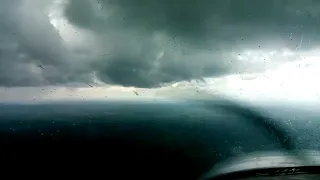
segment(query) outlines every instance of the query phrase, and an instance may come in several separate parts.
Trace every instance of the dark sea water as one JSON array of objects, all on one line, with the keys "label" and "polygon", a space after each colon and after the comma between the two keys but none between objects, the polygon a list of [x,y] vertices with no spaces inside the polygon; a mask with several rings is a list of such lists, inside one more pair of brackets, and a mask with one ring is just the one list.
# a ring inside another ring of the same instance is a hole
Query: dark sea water
[{"label": "dark sea water", "polygon": [[[173,156],[192,158],[192,164],[189,168],[198,168],[198,173],[203,172],[215,164],[229,157],[253,152],[277,150],[282,149],[274,137],[266,135],[261,128],[258,128],[243,117],[231,111],[205,106],[203,102],[190,102],[186,101],[172,102],[132,102],[117,101],[113,102],[64,102],[24,104],[0,104],[0,133],[5,134],[38,137],[46,137],[54,142],[67,138],[73,138],[79,141],[94,138],[108,137],[114,143],[108,148],[112,149],[118,145],[122,148],[127,148],[128,153],[133,152],[147,153],[152,152],[164,157],[168,155]],[[311,150],[320,150],[320,113],[296,108],[267,106],[258,110],[261,115],[273,117],[275,122],[283,125],[286,134],[293,137],[296,149]],[[132,157],[137,153],[131,153]]]}]

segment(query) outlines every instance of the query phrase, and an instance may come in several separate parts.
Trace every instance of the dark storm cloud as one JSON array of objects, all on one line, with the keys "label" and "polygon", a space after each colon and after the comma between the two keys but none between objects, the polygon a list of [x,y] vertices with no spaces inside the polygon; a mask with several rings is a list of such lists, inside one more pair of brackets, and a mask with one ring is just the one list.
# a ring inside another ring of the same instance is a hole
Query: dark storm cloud
[{"label": "dark storm cloud", "polygon": [[[166,37],[160,38],[161,40],[154,39],[149,36],[145,37],[135,37],[139,40],[129,40],[133,37],[118,37],[114,35],[111,39],[116,38],[113,49],[117,50],[112,51],[107,55],[96,61],[93,68],[98,73],[96,74],[102,81],[113,84],[119,84],[125,86],[150,87],[155,87],[159,86],[163,83],[167,83],[185,80],[189,80],[193,78],[197,78],[201,79],[205,75],[219,75],[228,72],[228,65],[226,65],[221,62],[211,60],[211,58],[221,58],[221,56],[214,57],[209,53],[202,50],[197,50],[195,54],[191,49],[189,55],[188,52],[183,53],[183,48],[173,44],[166,42]],[[208,63],[211,65],[207,67]]]},{"label": "dark storm cloud", "polygon": [[[318,19],[319,15],[319,4],[311,1],[265,0],[105,0],[91,1],[71,0],[65,10],[65,14],[70,22],[82,28],[88,29],[98,34],[107,42],[109,37],[104,35],[109,31],[116,31],[120,29],[128,29],[112,35],[121,37],[112,40],[120,53],[103,58],[110,64],[104,64],[97,69],[98,75],[103,81],[128,86],[151,87],[162,83],[171,82],[244,71],[241,64],[231,57],[223,55],[227,51],[232,52],[247,48],[277,48],[283,46],[294,49],[298,46],[302,36],[307,40],[313,39],[312,43],[318,43],[318,37],[314,36],[319,29]],[[166,42],[159,43],[151,41],[152,33],[163,32],[169,37]],[[158,49],[163,49],[165,55],[159,60],[156,67],[155,63]],[[129,41],[138,38],[134,31],[138,31],[140,38],[136,44]],[[138,52],[131,52],[137,45],[142,47]],[[304,44],[303,48],[310,48],[314,44]],[[211,51],[214,56],[205,56]],[[121,33],[130,35],[125,37]],[[122,42],[125,46],[119,46]]]},{"label": "dark storm cloud", "polygon": [[[267,1],[263,0],[99,0],[95,1],[75,0],[71,0],[64,13],[71,22],[81,27],[90,29],[101,33],[105,33],[106,28],[110,29],[115,28],[138,28],[149,32],[160,31],[164,31],[168,33],[172,36],[177,36],[182,37],[185,41],[194,43],[195,41],[204,45],[203,41],[213,41],[210,43],[225,42],[232,42],[236,39],[241,38],[256,38],[270,36],[276,36],[281,37],[281,33],[288,36],[291,32],[295,34],[305,31],[313,34],[318,31],[314,28],[319,28],[318,18],[319,14],[319,2],[308,0],[271,0]],[[107,18],[100,15],[108,14]]]},{"label": "dark storm cloud", "polygon": [[[71,49],[65,44],[57,30],[50,24],[46,9],[52,1],[48,0],[41,1],[33,0],[28,3],[18,0],[5,0],[0,7],[0,39],[0,84],[6,86],[31,86],[49,84],[88,83],[92,81],[92,73],[99,80],[109,84],[142,87],[157,87],[167,83],[242,72],[250,71],[249,65],[239,61],[231,54],[237,54],[246,49],[276,50],[283,47],[303,50],[315,47],[319,42],[320,20],[320,3],[309,0],[71,0],[67,1],[63,14],[71,24],[87,31],[95,37],[95,44],[89,48]],[[302,36],[304,42],[302,47],[301,42]]]}]

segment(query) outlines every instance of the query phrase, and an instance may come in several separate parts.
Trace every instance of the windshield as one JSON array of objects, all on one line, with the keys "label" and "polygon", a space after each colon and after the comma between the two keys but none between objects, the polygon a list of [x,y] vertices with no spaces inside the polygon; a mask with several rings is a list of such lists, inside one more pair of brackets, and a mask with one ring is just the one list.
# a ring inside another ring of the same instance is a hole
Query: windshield
[{"label": "windshield", "polygon": [[[218,98],[227,98],[243,102],[249,102],[252,106],[264,112],[263,116],[275,118],[286,126],[285,131],[295,135],[295,148],[316,150],[320,148],[318,133],[320,112],[319,99],[320,85],[317,80],[320,75],[320,26],[319,22],[320,2],[308,0],[124,0],[2,0],[0,7],[0,101],[4,103],[31,103],[65,101],[76,101],[83,105],[90,105],[91,115],[102,107],[94,106],[87,101],[112,102],[120,100],[131,101],[122,106],[112,107],[110,112],[102,111],[109,115],[118,111],[129,116],[133,107],[140,108],[133,103],[140,102],[172,102],[190,100],[212,100]],[[177,108],[167,104],[161,106],[145,108],[136,111],[145,115],[153,115],[152,109],[164,110],[166,117],[178,112],[185,118],[200,118],[209,114],[208,109],[195,108],[195,103],[187,108],[182,105]],[[54,108],[50,107],[41,111],[26,109],[20,113],[36,112],[39,117],[48,111],[58,113]],[[236,141],[232,154],[241,154],[247,149]],[[250,126],[244,123],[238,123],[244,125],[234,135],[244,134],[244,130]],[[2,112],[18,114],[15,108],[9,107]],[[241,114],[245,117],[261,118],[260,115]],[[282,138],[280,131],[271,131]],[[249,139],[253,134],[243,136]],[[235,108],[233,112],[240,113]],[[168,127],[162,126],[163,131]],[[85,111],[76,111],[81,114]],[[285,139],[282,145],[286,145]]]}]

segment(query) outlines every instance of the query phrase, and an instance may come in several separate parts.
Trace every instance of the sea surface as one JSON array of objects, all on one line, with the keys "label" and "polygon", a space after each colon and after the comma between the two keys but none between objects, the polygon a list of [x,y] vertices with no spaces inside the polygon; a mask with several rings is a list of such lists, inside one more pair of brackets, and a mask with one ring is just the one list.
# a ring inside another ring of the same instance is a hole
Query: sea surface
[{"label": "sea surface", "polygon": [[[121,101],[94,101],[62,102],[27,103],[0,103],[0,132],[14,134],[33,134],[33,136],[47,136],[56,141],[69,134],[77,134],[79,139],[106,136],[115,137],[124,142],[134,142],[136,148],[146,149],[154,147],[167,149],[171,152],[181,153],[189,157],[195,157],[201,163],[211,166],[230,157],[254,152],[271,151],[281,151],[281,147],[275,137],[264,132],[242,116],[227,109],[220,109],[213,106],[207,106],[207,102],[197,101],[179,101],[175,102],[167,101],[162,102],[150,101],[143,102]],[[261,115],[269,118],[274,123],[280,124],[284,129],[285,133],[293,139],[295,146],[298,150],[320,150],[320,113],[314,109],[269,105],[260,107],[253,110]]]}]

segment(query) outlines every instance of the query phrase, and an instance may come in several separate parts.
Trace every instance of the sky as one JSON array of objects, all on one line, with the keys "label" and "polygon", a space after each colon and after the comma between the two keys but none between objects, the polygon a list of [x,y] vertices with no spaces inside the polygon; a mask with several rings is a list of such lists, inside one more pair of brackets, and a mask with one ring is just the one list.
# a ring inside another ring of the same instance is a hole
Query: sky
[{"label": "sky", "polygon": [[224,94],[249,100],[276,100],[285,101],[292,100],[312,102],[319,102],[320,90],[317,80],[320,75],[320,39],[319,30],[320,2],[308,0],[155,0],[2,0],[0,7],[0,101],[87,99],[124,99],[163,98],[167,99],[178,98],[208,98],[212,95]]}]

